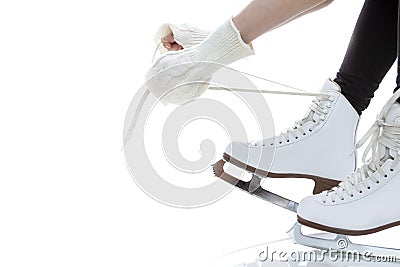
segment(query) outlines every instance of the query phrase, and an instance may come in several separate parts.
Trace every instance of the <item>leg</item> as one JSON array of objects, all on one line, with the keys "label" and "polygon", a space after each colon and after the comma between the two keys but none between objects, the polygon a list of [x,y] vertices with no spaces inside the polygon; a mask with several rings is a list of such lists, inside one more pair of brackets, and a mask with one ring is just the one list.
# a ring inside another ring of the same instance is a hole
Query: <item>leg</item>
[{"label": "leg", "polygon": [[374,95],[380,83],[396,59],[397,55],[397,38],[398,4],[398,0],[389,0],[385,1],[377,0],[366,0],[356,25],[344,60],[335,80],[341,87],[342,93],[352,105],[359,114],[366,109]]}]

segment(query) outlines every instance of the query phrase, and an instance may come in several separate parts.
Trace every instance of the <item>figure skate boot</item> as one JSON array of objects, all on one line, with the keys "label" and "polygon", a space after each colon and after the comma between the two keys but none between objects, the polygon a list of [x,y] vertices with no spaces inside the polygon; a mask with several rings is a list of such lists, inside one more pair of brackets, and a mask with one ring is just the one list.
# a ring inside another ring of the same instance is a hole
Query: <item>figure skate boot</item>
[{"label": "figure skate boot", "polygon": [[[278,136],[260,141],[247,143],[233,142],[227,146],[222,159],[213,165],[215,175],[228,182],[250,193],[295,212],[297,208],[297,203],[281,197],[260,187],[260,179],[265,177],[274,178],[305,178],[314,180],[315,184],[313,192],[315,194],[331,188],[337,184],[356,168],[355,139],[359,116],[352,106],[340,92],[340,86],[328,79],[320,91],[326,96],[317,96],[314,100],[304,118],[296,122],[294,126]],[[245,182],[225,172],[223,165],[227,162],[254,174],[250,182]]]}]

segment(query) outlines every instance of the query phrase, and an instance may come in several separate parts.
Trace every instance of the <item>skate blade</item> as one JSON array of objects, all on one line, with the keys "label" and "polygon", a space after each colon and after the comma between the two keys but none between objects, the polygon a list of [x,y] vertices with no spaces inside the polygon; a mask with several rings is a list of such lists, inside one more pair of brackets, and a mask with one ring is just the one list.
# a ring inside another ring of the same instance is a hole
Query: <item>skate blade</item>
[{"label": "skate blade", "polygon": [[226,162],[224,160],[220,160],[213,165],[213,171],[215,176],[236,187],[250,194],[260,198],[265,201],[269,202],[296,213],[297,211],[298,203],[266,190],[262,188],[260,184],[261,180],[258,176],[254,175],[250,181],[243,181],[231,175],[224,170],[224,166]]},{"label": "skate blade", "polygon": [[333,238],[329,239],[317,237],[317,235],[309,236],[303,234],[301,230],[302,224],[296,222],[292,228],[287,232],[294,243],[318,249],[325,251],[337,252],[339,255],[348,257],[349,255],[353,257],[367,258],[388,257],[395,257],[396,262],[400,260],[400,250],[398,249],[374,246],[352,243],[347,235],[335,234]]}]

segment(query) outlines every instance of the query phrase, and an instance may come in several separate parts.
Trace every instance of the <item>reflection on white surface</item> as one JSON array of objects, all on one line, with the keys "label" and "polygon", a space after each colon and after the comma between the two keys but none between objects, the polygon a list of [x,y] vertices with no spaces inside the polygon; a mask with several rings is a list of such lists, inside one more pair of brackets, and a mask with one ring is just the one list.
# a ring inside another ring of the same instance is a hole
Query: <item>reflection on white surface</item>
[{"label": "reflection on white surface", "polygon": [[362,266],[400,266],[400,261],[393,262],[393,259],[376,259],[372,258],[364,259],[358,256],[354,257],[343,255],[322,253],[318,250],[313,249],[299,245],[293,243],[290,238],[263,244],[255,245],[255,246],[238,250],[219,257],[211,262],[210,266],[215,267],[294,267],[306,266],[311,267],[325,267],[332,266],[339,267]]}]

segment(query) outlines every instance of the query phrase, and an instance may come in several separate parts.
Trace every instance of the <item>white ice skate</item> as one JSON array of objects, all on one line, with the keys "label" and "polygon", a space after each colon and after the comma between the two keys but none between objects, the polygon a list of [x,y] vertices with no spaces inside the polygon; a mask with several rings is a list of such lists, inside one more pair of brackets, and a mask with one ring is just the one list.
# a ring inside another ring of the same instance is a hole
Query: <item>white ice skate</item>
[{"label": "white ice skate", "polygon": [[[314,180],[315,184],[313,193],[318,193],[336,186],[348,174],[355,170],[356,165],[355,144],[355,139],[359,116],[349,102],[340,92],[340,86],[328,79],[320,92],[325,96],[317,96],[313,101],[305,117],[285,132],[274,138],[250,143],[243,143],[233,142],[226,148],[223,159],[214,164],[213,168],[216,176],[256,196],[295,212],[298,204],[264,189],[260,185],[260,179],[265,177],[276,178],[306,178]],[[253,178],[249,182],[245,182],[231,175],[223,169],[226,161],[253,174]]]},{"label": "white ice skate", "polygon": [[[332,189],[313,196],[308,197],[301,201],[298,210],[298,222],[291,231],[290,235],[296,243],[322,249],[355,250],[362,254],[368,251],[374,256],[385,255],[395,256],[400,259],[400,250],[354,244],[350,242],[346,235],[364,235],[374,233],[400,224],[400,207],[398,203],[400,191],[400,104],[396,102],[400,95],[400,90],[391,97],[382,110],[373,126],[360,141],[358,146],[362,145],[370,137],[370,141],[363,156],[365,165],[355,171],[336,187]],[[302,225],[337,234],[336,240],[325,240],[303,235],[300,230]],[[372,157],[368,160],[365,159],[370,152]]]}]

